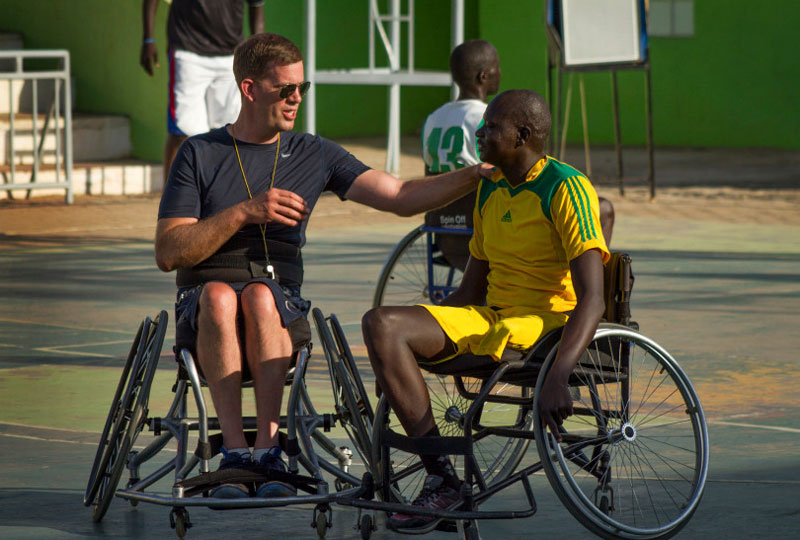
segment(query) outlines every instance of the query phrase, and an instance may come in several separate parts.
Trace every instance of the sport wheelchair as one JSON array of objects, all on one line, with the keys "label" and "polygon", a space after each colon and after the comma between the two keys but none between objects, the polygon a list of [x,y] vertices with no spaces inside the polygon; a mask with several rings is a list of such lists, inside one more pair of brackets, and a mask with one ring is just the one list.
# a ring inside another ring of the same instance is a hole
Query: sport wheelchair
[{"label": "sport wheelchair", "polygon": [[[286,382],[290,387],[286,415],[281,417],[280,444],[288,457],[290,474],[259,469],[210,471],[210,460],[219,453],[222,442],[220,434],[210,435],[211,431],[220,429],[218,419],[209,416],[202,388],[205,384],[191,351],[185,348],[175,348],[178,370],[172,403],[164,416],[151,416],[148,407],[150,391],[167,329],[168,314],[164,310],[154,319],[146,318],[140,325],[124,366],[101,437],[91,470],[83,504],[93,507],[93,520],[99,523],[115,495],[128,500],[132,506],[145,502],[171,507],[170,523],[179,537],[183,537],[192,525],[187,508],[201,506],[219,510],[226,509],[285,506],[298,504],[313,505],[312,525],[321,539],[332,525],[331,505],[340,496],[353,497],[361,492],[362,479],[351,475],[352,451],[346,446],[340,446],[326,435],[338,422],[350,431],[352,380],[340,378],[339,355],[328,359],[337,413],[317,413],[304,381],[311,351],[310,339],[297,347]],[[209,491],[221,483],[234,482],[253,484],[272,479],[292,483],[301,495],[275,498],[220,499],[208,497]],[[164,464],[150,463],[173,439],[178,442],[175,455]],[[142,449],[134,451],[134,444],[146,426],[156,437]],[[323,339],[333,340],[319,309],[314,309],[314,316]],[[249,445],[253,445],[256,423],[254,417],[244,417],[243,421]],[[155,483],[174,472],[167,491],[151,491]],[[124,489],[117,488],[125,468],[130,472]],[[322,472],[330,474],[334,480],[335,491],[331,492]],[[333,329],[341,343],[343,336],[338,322]],[[140,471],[146,464],[155,470],[144,476]],[[190,400],[195,403],[196,417],[189,414]],[[189,439],[189,431],[197,432],[196,441]],[[306,333],[310,336],[309,324],[303,319]],[[350,433],[358,448],[359,438]]]},{"label": "sport wheelchair", "polygon": [[[703,409],[687,376],[667,351],[638,331],[638,326],[630,320],[629,304],[633,281],[629,255],[615,252],[605,269],[606,314],[569,380],[575,413],[563,425],[559,444],[539,419],[536,397],[557,353],[561,330],[550,332],[526,353],[507,350],[499,363],[488,357],[461,356],[443,372],[429,367],[425,376],[440,437],[414,438],[405,436],[385,397],[380,399],[373,414],[366,411],[350,420],[362,423],[360,430],[372,429],[369,464],[373,477],[369,486],[356,497],[344,497],[336,502],[361,509],[432,516],[436,518],[424,532],[434,529],[460,530],[464,538],[479,538],[478,519],[505,519],[531,516],[537,511],[530,476],[542,471],[560,500],[579,522],[601,538],[651,539],[672,537],[690,520],[702,496],[708,468],[708,438]],[[460,501],[444,512],[409,506],[412,498],[421,487],[425,472],[418,454],[448,454],[464,481]],[[480,506],[496,493],[520,484],[527,504],[512,510],[480,510]],[[522,462],[531,441],[535,441],[540,462],[528,465]],[[364,395],[356,371],[353,395]],[[370,499],[373,489],[379,500]],[[362,539],[370,534],[362,528]]]}]

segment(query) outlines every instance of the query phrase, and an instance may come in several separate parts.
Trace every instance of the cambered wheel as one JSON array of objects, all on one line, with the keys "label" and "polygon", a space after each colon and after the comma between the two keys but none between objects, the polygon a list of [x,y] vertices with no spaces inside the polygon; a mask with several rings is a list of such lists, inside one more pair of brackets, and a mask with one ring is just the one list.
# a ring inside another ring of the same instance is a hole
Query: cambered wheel
[{"label": "cambered wheel", "polygon": [[126,380],[125,388],[119,401],[112,407],[113,423],[108,435],[101,440],[102,455],[90,478],[90,487],[95,484],[94,494],[85,504],[94,504],[93,520],[99,522],[103,517],[113,497],[123,471],[128,462],[132,447],[146,420],[150,388],[154,377],[167,326],[168,316],[163,310],[155,321],[146,318],[137,337],[133,362],[129,371],[123,374]]},{"label": "cambered wheel", "polygon": [[[616,325],[602,324],[573,373],[570,384],[578,387],[579,392],[573,392],[575,414],[565,422],[560,445],[545,430],[536,412],[535,431],[538,451],[549,481],[568,510],[588,529],[604,538],[649,539],[668,538],[677,533],[690,519],[702,496],[708,465],[708,436],[702,408],[690,381],[672,357],[653,341],[630,329]],[[555,350],[544,364],[537,383],[537,395],[555,358]]]},{"label": "cambered wheel", "polygon": [[458,287],[462,277],[461,271],[449,265],[433,240],[434,234],[424,232],[423,227],[418,227],[405,236],[397,245],[381,271],[373,300],[373,307],[385,305],[439,304],[447,295]]},{"label": "cambered wheel", "polygon": [[[462,418],[474,401],[466,394],[477,394],[483,382],[479,379],[463,378],[463,390],[459,390],[452,376],[444,376],[423,372],[431,399],[432,410],[441,436],[463,436],[464,431]],[[511,474],[522,458],[529,444],[529,440],[498,435],[487,435],[474,441],[474,455],[479,473],[488,487]],[[480,427],[512,427],[529,431],[533,425],[532,411],[530,405],[530,389],[499,382],[492,392],[494,396],[524,398],[525,405],[492,402],[486,401],[480,414]],[[410,503],[421,490],[426,473],[418,456],[391,447],[389,456],[392,473],[390,502]],[[373,473],[379,486],[383,485],[383,468],[381,464],[381,451],[378,441],[381,428],[387,427],[400,434],[406,433],[383,395],[376,406],[376,419],[373,435],[374,466]],[[464,468],[464,456],[451,454],[450,458],[458,474],[463,478]],[[378,494],[385,499],[384,489],[379,489]],[[478,431],[473,427],[473,436]]]},{"label": "cambered wheel", "polygon": [[142,349],[140,342],[144,325],[149,322],[149,318],[140,324],[125,363],[102,433],[90,474],[83,502],[85,506],[92,505],[103,478],[101,471],[105,471],[112,453],[105,451],[109,448],[111,440],[117,439],[120,429],[118,425],[121,419],[120,411],[127,409],[130,402],[129,387],[131,369],[135,362],[140,362],[139,353]]},{"label": "cambered wheel", "polygon": [[312,313],[328,364],[337,413],[340,417],[340,421],[364,462],[368,467],[371,454],[371,436],[374,413],[354,359],[347,343],[342,329],[334,314],[326,320],[319,308],[314,308]]}]

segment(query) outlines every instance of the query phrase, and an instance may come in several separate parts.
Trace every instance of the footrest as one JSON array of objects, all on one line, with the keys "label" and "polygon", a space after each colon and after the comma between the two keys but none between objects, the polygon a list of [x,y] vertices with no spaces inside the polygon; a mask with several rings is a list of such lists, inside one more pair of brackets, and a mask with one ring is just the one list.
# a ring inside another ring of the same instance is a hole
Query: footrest
[{"label": "footrest", "polygon": [[212,489],[221,485],[230,483],[253,484],[258,484],[270,481],[280,481],[291,485],[298,489],[311,494],[316,493],[316,488],[320,481],[312,477],[288,473],[264,468],[258,465],[253,465],[252,467],[237,469],[228,469],[205,473],[184,480],[175,484],[175,486],[184,488],[184,495],[190,497]]}]

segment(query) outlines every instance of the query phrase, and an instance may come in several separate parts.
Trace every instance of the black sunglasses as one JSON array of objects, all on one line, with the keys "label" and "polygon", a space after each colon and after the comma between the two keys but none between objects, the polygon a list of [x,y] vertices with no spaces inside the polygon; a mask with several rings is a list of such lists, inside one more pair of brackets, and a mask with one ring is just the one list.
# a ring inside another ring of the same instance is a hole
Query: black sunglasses
[{"label": "black sunglasses", "polygon": [[299,92],[301,97],[305,95],[310,87],[311,83],[310,81],[306,81],[298,84],[294,83],[287,84],[280,87],[280,92],[279,94],[282,99],[285,99],[294,94],[294,93],[299,87]]}]

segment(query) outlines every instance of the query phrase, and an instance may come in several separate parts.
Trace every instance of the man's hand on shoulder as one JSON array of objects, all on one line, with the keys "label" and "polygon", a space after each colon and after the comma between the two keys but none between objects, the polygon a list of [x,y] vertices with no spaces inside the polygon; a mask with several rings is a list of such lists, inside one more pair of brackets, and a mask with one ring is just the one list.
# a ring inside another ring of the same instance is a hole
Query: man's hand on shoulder
[{"label": "man's hand on shoulder", "polygon": [[293,192],[277,188],[273,188],[263,193],[257,194],[251,199],[242,203],[242,208],[245,213],[245,223],[252,224],[264,224],[270,222],[274,222],[289,226],[295,226],[301,221],[308,217],[309,210],[303,198]]},{"label": "man's hand on shoulder", "polygon": [[487,179],[491,177],[497,167],[488,163],[480,163],[475,166],[478,167],[478,174],[482,177]]}]

